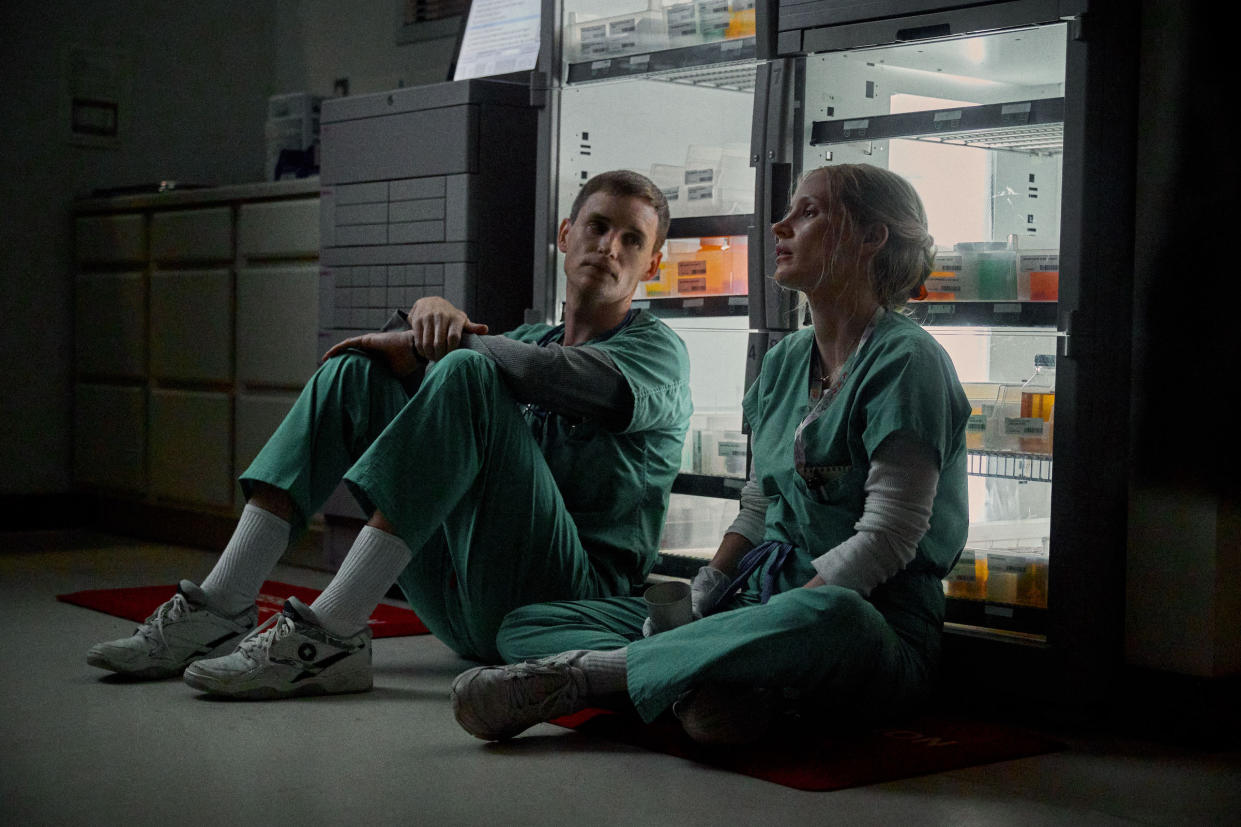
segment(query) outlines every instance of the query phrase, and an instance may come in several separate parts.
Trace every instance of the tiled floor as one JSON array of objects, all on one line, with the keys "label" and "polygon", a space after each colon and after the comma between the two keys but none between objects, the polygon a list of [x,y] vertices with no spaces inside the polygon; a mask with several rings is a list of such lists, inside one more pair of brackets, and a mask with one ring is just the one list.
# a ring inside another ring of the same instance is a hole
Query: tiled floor
[{"label": "tiled floor", "polygon": [[[460,731],[451,717],[447,691],[451,678],[467,664],[430,636],[378,640],[375,645],[376,690],[368,694],[270,703],[234,703],[206,700],[178,681],[135,684],[117,680],[85,664],[84,653],[92,642],[128,633],[133,623],[55,601],[55,594],[79,589],[161,583],[205,576],[215,557],[209,553],[84,533],[0,535],[0,612],[5,630],[0,670],[5,696],[0,718],[0,824],[248,824],[260,822],[454,824],[710,824],[983,824],[988,825],[1237,824],[1241,809],[1241,751],[1235,746],[1206,750],[1106,736],[1053,732],[1070,746],[1063,752],[837,792],[807,793],[544,725],[505,746],[485,745]],[[282,566],[273,577],[295,584],[323,586],[326,574]]]}]

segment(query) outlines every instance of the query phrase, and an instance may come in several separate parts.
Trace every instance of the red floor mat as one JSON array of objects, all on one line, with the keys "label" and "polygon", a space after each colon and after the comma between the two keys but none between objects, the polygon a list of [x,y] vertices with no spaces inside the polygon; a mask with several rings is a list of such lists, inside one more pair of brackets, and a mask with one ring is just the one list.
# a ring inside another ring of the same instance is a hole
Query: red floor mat
[{"label": "red floor mat", "polygon": [[646,726],[633,715],[590,709],[552,722],[559,725],[802,790],[826,792],[1052,752],[1065,748],[1060,742],[1018,728],[984,722],[925,716],[894,725],[836,737],[806,736],[745,747],[706,747],[693,743],[669,714]]},{"label": "red floor mat", "polygon": [[[58,600],[138,622],[143,621],[177,590],[175,585],[163,585],[112,589],[86,590],[57,596]],[[428,630],[411,609],[380,604],[370,618],[369,625],[375,638],[427,634]],[[257,599],[259,624],[281,610],[285,599],[293,595],[309,605],[320,594],[320,590],[266,580]]]}]

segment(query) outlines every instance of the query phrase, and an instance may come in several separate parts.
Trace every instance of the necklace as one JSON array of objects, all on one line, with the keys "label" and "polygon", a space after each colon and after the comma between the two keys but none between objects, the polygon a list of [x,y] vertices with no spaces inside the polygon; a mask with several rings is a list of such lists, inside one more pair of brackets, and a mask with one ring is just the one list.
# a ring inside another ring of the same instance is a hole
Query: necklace
[{"label": "necklace", "polygon": [[[812,405],[809,412],[794,431],[794,466],[797,472],[806,482],[809,487],[822,486],[824,469],[807,463],[807,453],[804,438],[804,432],[808,426],[820,417],[830,405],[848,379],[853,364],[873,333],[884,311],[881,306],[875,312],[859,337],[835,380],[828,382],[826,388]],[[820,361],[817,344],[812,347],[812,364],[818,366]],[[827,377],[820,376],[820,384],[830,379],[830,370]]]}]

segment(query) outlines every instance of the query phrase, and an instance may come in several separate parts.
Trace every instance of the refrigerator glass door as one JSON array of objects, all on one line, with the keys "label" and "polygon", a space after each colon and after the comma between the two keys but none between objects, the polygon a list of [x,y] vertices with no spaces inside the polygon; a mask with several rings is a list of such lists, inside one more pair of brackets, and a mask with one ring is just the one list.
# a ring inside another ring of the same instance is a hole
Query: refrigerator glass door
[{"label": "refrigerator glass door", "polygon": [[803,171],[827,164],[866,163],[891,169],[909,180],[922,198],[937,251],[926,300],[909,304],[910,312],[929,329],[951,356],[973,409],[968,431],[970,530],[964,555],[945,581],[950,621],[1038,635],[1045,629],[1048,568],[1055,549],[1049,548],[1054,440],[1054,361],[1062,334],[1056,329],[1066,25],[1055,24],[964,37],[810,55],[805,60],[804,125],[798,166]]},{"label": "refrigerator glass door", "polygon": [[[748,336],[748,232],[753,220],[755,176],[749,155],[756,69],[753,3],[706,0],[687,2],[569,0],[560,5],[561,80],[556,98],[555,196],[556,224],[569,217],[574,198],[588,178],[611,169],[628,169],[647,175],[668,197],[672,222],[658,277],[639,286],[633,303],[664,319],[686,342],[691,364],[691,390],[695,412],[683,451],[682,474],[674,491],[662,544],[670,552],[708,558],[737,511],[736,495],[745,474],[747,442],[740,425]],[[562,253],[556,256],[556,308],[566,300]]]}]

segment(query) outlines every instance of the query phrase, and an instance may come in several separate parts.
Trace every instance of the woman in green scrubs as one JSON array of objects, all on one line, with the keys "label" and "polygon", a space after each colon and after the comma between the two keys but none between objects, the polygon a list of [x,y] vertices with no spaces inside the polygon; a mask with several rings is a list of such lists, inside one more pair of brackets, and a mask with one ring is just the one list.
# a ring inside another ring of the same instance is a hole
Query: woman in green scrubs
[{"label": "woman in green scrubs", "polygon": [[753,464],[739,514],[709,565],[700,570],[692,584],[694,622],[662,631],[649,619],[641,597],[531,604],[507,615],[496,644],[511,665],[470,670],[453,682],[454,708],[461,726],[482,739],[506,739],[535,724],[624,692],[646,722],[672,707],[688,733],[704,743],[739,742],[761,737],[783,698],[798,696],[822,720],[851,721],[908,708],[928,691],[937,668],[944,611],[942,582],[963,546],[967,531],[965,426],[970,409],[948,356],[929,334],[900,311],[908,298],[919,293],[933,263],[934,248],[920,199],[904,178],[870,165],[836,165],[805,174],[785,217],[775,224],[777,284],[804,294],[813,324],[782,339],[768,354],[742,405],[752,433]]}]

